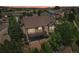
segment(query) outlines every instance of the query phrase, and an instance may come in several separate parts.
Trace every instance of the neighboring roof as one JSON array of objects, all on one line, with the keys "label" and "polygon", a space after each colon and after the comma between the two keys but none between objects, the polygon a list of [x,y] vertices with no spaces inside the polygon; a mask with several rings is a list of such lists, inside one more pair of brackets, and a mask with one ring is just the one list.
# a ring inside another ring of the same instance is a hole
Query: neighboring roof
[{"label": "neighboring roof", "polygon": [[31,28],[36,27],[47,26],[49,23],[49,26],[52,20],[51,21],[49,16],[33,16],[31,17],[24,17],[23,20],[25,28]]},{"label": "neighboring roof", "polygon": [[2,12],[2,15],[8,15],[9,16],[14,15],[18,16],[22,15],[22,12]]}]

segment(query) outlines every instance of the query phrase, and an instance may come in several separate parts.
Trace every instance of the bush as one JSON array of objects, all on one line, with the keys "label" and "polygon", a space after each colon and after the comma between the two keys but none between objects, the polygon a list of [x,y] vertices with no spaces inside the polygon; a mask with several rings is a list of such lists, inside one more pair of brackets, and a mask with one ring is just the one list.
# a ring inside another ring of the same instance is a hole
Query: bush
[{"label": "bush", "polygon": [[52,53],[53,51],[50,44],[46,42],[47,43],[43,43],[41,46],[43,52],[46,53]]},{"label": "bush", "polygon": [[32,48],[31,51],[33,53],[38,53],[39,52],[37,48]]}]

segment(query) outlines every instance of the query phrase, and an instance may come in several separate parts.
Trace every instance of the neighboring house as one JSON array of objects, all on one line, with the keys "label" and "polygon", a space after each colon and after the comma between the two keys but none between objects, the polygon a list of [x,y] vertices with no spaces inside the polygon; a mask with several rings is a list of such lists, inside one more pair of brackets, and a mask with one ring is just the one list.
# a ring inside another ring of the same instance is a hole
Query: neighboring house
[{"label": "neighboring house", "polygon": [[49,14],[49,16],[56,16],[56,18],[60,17],[64,17],[64,13],[63,9],[58,9],[60,10],[48,10]]}]

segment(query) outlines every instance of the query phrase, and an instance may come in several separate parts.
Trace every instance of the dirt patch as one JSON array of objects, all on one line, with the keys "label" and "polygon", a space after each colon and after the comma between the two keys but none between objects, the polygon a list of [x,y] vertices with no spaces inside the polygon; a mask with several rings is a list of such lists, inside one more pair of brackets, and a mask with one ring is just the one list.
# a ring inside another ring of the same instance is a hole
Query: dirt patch
[{"label": "dirt patch", "polygon": [[65,47],[63,51],[63,53],[72,53],[72,48],[70,47]]},{"label": "dirt patch", "polygon": [[41,48],[41,45],[45,42],[47,42],[47,39],[40,39],[42,40],[34,41],[29,43],[29,46],[27,45],[24,46],[24,50],[22,51],[27,52],[29,52],[29,49],[33,48],[37,48],[40,52]]}]

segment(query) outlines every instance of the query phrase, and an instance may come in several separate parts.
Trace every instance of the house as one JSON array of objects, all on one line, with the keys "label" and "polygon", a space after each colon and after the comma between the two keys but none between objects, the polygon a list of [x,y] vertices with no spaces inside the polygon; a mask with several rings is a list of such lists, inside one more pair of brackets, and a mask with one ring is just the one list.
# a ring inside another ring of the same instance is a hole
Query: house
[{"label": "house", "polygon": [[53,20],[51,20],[49,16],[35,16],[27,17],[28,16],[24,17],[22,21],[23,21],[24,24],[23,29],[24,33],[25,33],[28,40],[29,42],[29,37],[31,37],[31,35],[34,36],[42,36],[46,34],[49,35],[49,32],[54,29],[53,24]]}]

